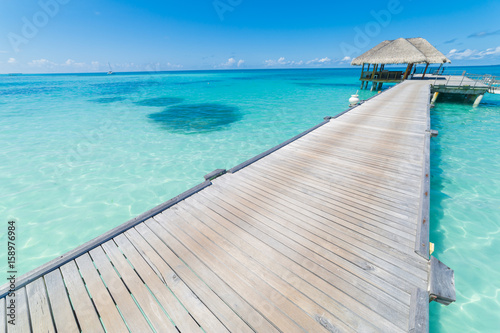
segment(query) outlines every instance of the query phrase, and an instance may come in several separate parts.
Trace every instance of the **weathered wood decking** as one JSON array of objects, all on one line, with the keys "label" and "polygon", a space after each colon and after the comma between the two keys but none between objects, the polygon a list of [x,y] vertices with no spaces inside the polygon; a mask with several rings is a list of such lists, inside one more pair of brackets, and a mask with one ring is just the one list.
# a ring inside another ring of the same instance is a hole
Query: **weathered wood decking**
[{"label": "weathered wood decking", "polygon": [[0,321],[0,326],[9,332],[80,332],[148,332],[252,332],[424,332],[428,330],[428,286],[430,269],[428,236],[429,150],[429,83],[408,80],[334,119],[327,120],[308,133],[281,147],[256,158],[143,215],[25,276],[17,282],[22,286],[16,293],[16,326],[6,325],[4,315]]}]

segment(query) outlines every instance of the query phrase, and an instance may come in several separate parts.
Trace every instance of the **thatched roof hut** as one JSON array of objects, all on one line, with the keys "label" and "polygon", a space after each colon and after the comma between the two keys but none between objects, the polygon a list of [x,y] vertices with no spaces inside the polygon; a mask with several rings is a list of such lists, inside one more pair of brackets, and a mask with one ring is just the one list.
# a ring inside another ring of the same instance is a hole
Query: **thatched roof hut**
[{"label": "thatched roof hut", "polygon": [[407,39],[403,38],[399,38],[395,40],[388,40],[384,41],[368,51],[352,60],[351,65],[374,64],[407,64],[430,63],[441,63],[452,62],[426,40],[422,38],[411,38]]},{"label": "thatched roof hut", "polygon": [[[351,65],[363,65],[361,80],[366,80],[382,82],[382,81],[391,82],[405,80],[409,75],[414,64],[427,64],[422,77],[424,76],[429,64],[434,63],[445,63],[452,62],[426,40],[422,38],[400,38],[393,40],[388,40],[384,41],[368,51],[352,60]],[[384,66],[388,64],[408,64],[406,71],[402,75],[397,72],[392,72],[384,71]],[[370,73],[364,71],[364,64],[368,64],[368,71],[370,68],[370,64],[374,65],[372,72]]]}]

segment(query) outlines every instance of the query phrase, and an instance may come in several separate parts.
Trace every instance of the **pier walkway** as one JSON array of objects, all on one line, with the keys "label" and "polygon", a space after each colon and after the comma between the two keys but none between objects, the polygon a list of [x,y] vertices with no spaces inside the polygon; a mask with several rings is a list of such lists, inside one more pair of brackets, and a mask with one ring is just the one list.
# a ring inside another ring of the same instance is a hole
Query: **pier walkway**
[{"label": "pier walkway", "polygon": [[[454,300],[453,277],[453,272],[429,254],[429,144],[431,136],[429,115],[430,85],[424,81],[406,81],[347,111],[219,176],[217,171],[200,185],[20,278],[17,282],[15,326],[6,324],[10,316],[0,316],[0,327],[9,332],[149,332],[388,332],[428,332],[429,298],[446,304]],[[5,308],[13,297],[7,296],[8,285],[0,290],[0,305]]]}]

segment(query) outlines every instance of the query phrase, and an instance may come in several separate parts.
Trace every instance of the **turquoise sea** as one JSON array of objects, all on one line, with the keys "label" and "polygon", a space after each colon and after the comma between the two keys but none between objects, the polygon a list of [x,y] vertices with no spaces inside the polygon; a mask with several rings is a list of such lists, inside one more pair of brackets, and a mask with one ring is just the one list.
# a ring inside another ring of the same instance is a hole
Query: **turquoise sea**
[{"label": "turquoise sea", "polygon": [[[15,220],[17,225],[18,271],[24,273],[60,255],[203,181],[203,175],[217,168],[229,168],[321,122],[324,116],[334,115],[346,109],[349,97],[359,89],[359,69],[271,70],[97,74],[0,76],[0,217],[4,222],[0,243],[6,245],[7,220]],[[500,144],[500,95],[487,95],[478,109],[451,100],[441,101],[432,111],[432,127],[441,133],[432,143],[431,241],[436,244],[436,256],[456,271],[457,302],[448,307],[431,304],[431,332],[494,332],[500,325],[500,158],[498,151]],[[469,72],[500,74],[498,67],[467,68]],[[0,269],[6,270],[6,252],[0,252]],[[360,99],[366,99],[375,93],[361,90]]]}]

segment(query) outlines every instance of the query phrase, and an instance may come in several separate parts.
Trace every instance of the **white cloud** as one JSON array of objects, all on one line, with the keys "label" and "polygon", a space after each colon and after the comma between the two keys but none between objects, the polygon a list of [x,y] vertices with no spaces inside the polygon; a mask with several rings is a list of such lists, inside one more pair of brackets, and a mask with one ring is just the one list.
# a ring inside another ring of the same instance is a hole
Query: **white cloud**
[{"label": "white cloud", "polygon": [[489,55],[495,56],[500,55],[500,46],[499,46],[495,48],[489,48],[485,50],[478,53],[477,55],[482,58],[482,57],[491,56]]},{"label": "white cloud", "polygon": [[55,68],[53,67],[57,66],[57,64],[46,59],[40,59],[36,60],[33,60],[27,64],[30,66],[33,67]]},{"label": "white cloud", "polygon": [[[110,70],[107,63],[101,63],[98,61],[82,62],[72,59],[68,59],[60,63],[43,58],[30,61],[26,64],[30,68],[25,71],[27,72],[40,73],[72,73],[95,72],[106,72]],[[132,71],[150,71],[173,70],[179,69],[183,67],[182,65],[170,63],[140,64],[129,62],[127,63],[111,63],[112,68],[111,70],[115,72]],[[15,64],[19,64],[18,60]]]},{"label": "white cloud", "polygon": [[350,56],[346,56],[339,62],[351,62],[352,58]]},{"label": "white cloud", "polygon": [[500,46],[494,48],[489,48],[485,50],[481,51],[468,49],[463,50],[459,50],[455,49],[450,50],[447,56],[450,59],[463,60],[461,59],[468,60],[476,60],[485,58],[490,57],[495,57],[500,56]]},{"label": "white cloud", "polygon": [[217,68],[230,68],[239,67],[245,62],[243,59],[237,60],[233,57],[230,57],[226,62],[214,67]]},{"label": "white cloud", "polygon": [[0,49],[0,54],[4,54],[9,52],[2,50],[1,51]]},{"label": "white cloud", "polygon": [[291,66],[299,66],[304,64],[304,62],[302,60],[298,61],[287,61],[285,57],[280,57],[279,59],[275,60],[271,59],[263,61],[266,66],[273,67],[278,66],[276,67]]},{"label": "white cloud", "polygon": [[15,58],[9,58],[7,62],[11,64],[13,64],[17,62]]},{"label": "white cloud", "polygon": [[269,67],[301,67],[305,65],[314,66],[325,66],[332,63],[332,59],[326,57],[320,58],[316,58],[308,61],[300,60],[297,61],[293,60],[288,60],[287,61],[285,57],[281,57],[276,60],[272,59],[264,60],[264,64]]},{"label": "white cloud", "polygon": [[229,67],[234,65],[236,62],[237,61],[233,58],[229,58],[227,62],[223,65]]},{"label": "white cloud", "polygon": [[70,59],[69,59],[65,62],[64,61],[63,66],[76,67],[80,67],[78,68],[84,67],[87,65],[84,63],[79,63],[74,60]]},{"label": "white cloud", "polygon": [[183,65],[177,64],[171,64],[169,61],[167,64],[168,69],[169,68],[174,69],[178,69],[183,68]]},{"label": "white cloud", "polygon": [[327,57],[323,57],[325,58],[316,58],[307,62],[306,64],[311,65],[322,65],[327,64],[331,62],[331,59]]}]

